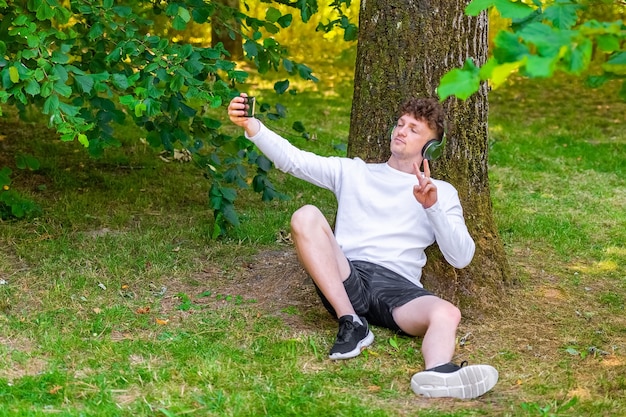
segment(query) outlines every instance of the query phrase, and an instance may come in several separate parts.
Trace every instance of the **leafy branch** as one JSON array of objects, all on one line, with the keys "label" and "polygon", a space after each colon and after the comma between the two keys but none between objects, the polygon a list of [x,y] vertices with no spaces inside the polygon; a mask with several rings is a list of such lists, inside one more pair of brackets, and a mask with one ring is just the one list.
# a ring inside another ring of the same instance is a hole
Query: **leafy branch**
[{"label": "leafy branch", "polygon": [[[193,154],[211,184],[208,199],[215,216],[214,238],[223,234],[228,226],[239,224],[233,204],[238,188],[247,188],[247,165],[254,168],[253,188],[266,200],[281,197],[266,176],[272,164],[255,154],[251,142],[241,138],[223,134],[221,121],[212,115],[239,92],[237,86],[246,83],[248,72],[238,69],[221,43],[211,47],[172,41],[172,33],[184,31],[191,22],[201,24],[221,19],[242,36],[246,58],[255,64],[261,74],[281,69],[306,80],[318,81],[309,67],[290,58],[287,49],[270,36],[291,25],[294,17],[270,6],[262,20],[218,3],[195,0],[171,2],[117,2],[113,0],[30,0],[26,2],[9,2],[0,0],[0,104],[14,106],[23,116],[30,105],[39,108],[62,141],[78,140],[96,158],[108,147],[121,145],[114,126],[126,124],[128,119],[145,131],[148,144],[173,152],[175,148],[184,148]],[[275,1],[298,9],[303,22],[319,9],[316,0],[299,0],[295,2]],[[290,89],[289,79],[275,83],[274,89],[279,95]],[[332,5],[338,11],[351,1],[337,0]],[[339,19],[339,26],[354,31],[344,19]],[[280,118],[281,111],[267,115]]]},{"label": "leafy branch", "polygon": [[587,20],[583,19],[583,13],[590,5],[587,0],[560,0],[544,4],[541,0],[533,0],[532,5],[509,0],[473,0],[466,8],[465,13],[470,16],[476,16],[494,7],[502,17],[510,19],[510,28],[497,33],[494,40],[495,47],[492,55],[484,65],[479,66],[471,59],[466,60],[462,68],[454,69],[443,75],[437,92],[442,100],[452,95],[465,100],[478,90],[481,82],[488,81],[493,88],[500,86],[515,72],[531,78],[541,78],[550,77],[557,71],[579,75],[589,68],[595,51],[596,59],[601,62],[599,73],[588,77],[588,84],[593,87],[598,87],[611,80],[624,80],[618,94],[626,101],[626,25],[623,21],[601,22],[594,19]]}]

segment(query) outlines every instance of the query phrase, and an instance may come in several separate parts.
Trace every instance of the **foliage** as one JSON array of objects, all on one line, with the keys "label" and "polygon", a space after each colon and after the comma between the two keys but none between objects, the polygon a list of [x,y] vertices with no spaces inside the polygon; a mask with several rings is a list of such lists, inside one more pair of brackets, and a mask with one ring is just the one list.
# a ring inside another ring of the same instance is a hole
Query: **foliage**
[{"label": "foliage", "polygon": [[[92,156],[101,156],[105,148],[120,146],[122,142],[115,128],[130,119],[145,132],[147,141],[153,146],[162,147],[171,152],[179,146],[197,155],[197,161],[211,185],[209,200],[216,217],[216,236],[223,234],[226,224],[237,224],[237,216],[232,207],[237,192],[232,186],[247,187],[246,162],[257,166],[257,172],[252,181],[255,189],[267,200],[279,196],[267,178],[267,161],[255,154],[249,141],[223,133],[222,122],[214,116],[216,110],[238,93],[238,86],[246,81],[249,73],[236,67],[221,44],[212,48],[176,42],[161,34],[184,31],[189,23],[203,24],[230,14],[239,25],[230,29],[242,32],[246,57],[255,64],[261,74],[280,69],[307,80],[316,81],[311,69],[304,64],[289,59],[288,50],[270,36],[291,25],[293,16],[270,6],[261,20],[214,2],[191,0],[176,2],[124,2],[88,0],[61,2],[54,0],[31,0],[27,2],[10,2],[0,0],[0,77],[1,81],[0,102],[17,108],[25,118],[29,106],[38,107],[63,141],[77,141],[84,145]],[[347,38],[354,36],[354,26],[343,18],[342,8],[350,5],[350,0],[336,0],[331,5],[341,17],[319,29],[343,28]],[[318,9],[316,0],[296,2],[276,1],[296,8],[305,23]],[[283,80],[274,86],[277,93],[289,92],[289,80]],[[167,15],[167,28],[155,27],[155,19]],[[271,112],[272,117],[280,117],[280,111]],[[269,113],[271,106],[264,106],[263,110]]]},{"label": "foliage", "polygon": [[[31,200],[24,197],[15,190],[11,188],[11,179],[12,169],[3,166],[0,170],[0,220],[5,220],[11,218],[22,218],[36,213],[40,211],[40,206]],[[18,168],[23,169],[27,168],[36,169],[38,162],[25,156],[20,156],[18,163]]]},{"label": "foliage", "polygon": [[589,68],[593,60],[600,61],[600,73],[587,76],[589,86],[598,87],[613,79],[624,80],[618,95],[626,101],[626,23],[620,20],[605,22],[585,18],[586,8],[597,7],[597,3],[586,0],[561,0],[551,1],[533,0],[531,4],[508,0],[473,0],[466,8],[466,15],[475,16],[493,6],[503,18],[511,19],[509,30],[501,30],[495,35],[493,55],[480,68],[471,58],[467,59],[462,68],[453,69],[442,77],[438,91],[442,100],[452,94],[464,100],[478,90],[481,81],[489,80],[491,87],[496,88],[502,84],[515,72],[531,78],[551,77],[557,71],[580,75]]}]

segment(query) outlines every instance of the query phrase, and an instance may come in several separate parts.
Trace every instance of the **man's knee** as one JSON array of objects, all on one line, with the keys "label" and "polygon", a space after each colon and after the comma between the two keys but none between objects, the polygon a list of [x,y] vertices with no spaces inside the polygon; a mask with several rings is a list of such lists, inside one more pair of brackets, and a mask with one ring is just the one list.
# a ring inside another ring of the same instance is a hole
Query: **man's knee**
[{"label": "man's knee", "polygon": [[322,214],[318,208],[312,205],[305,205],[294,212],[291,218],[290,224],[292,233],[297,233],[307,229],[319,222],[320,216],[323,218]]},{"label": "man's knee", "polygon": [[435,309],[433,319],[436,320],[443,320],[451,324],[458,325],[460,322],[462,317],[459,308],[452,304],[448,302],[443,302]]}]

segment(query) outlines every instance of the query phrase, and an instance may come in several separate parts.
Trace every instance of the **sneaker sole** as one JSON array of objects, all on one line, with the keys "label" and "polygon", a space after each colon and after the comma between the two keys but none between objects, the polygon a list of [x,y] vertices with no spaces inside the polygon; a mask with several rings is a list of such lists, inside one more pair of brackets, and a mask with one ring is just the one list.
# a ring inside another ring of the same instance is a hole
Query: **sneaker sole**
[{"label": "sneaker sole", "polygon": [[329,355],[329,359],[334,360],[349,359],[358,356],[362,351],[373,343],[374,339],[374,334],[369,330],[367,336],[363,339],[357,344],[356,348],[349,352],[343,353],[336,353]]},{"label": "sneaker sole", "polygon": [[434,372],[428,371],[420,372],[414,375],[411,380],[411,386],[414,392],[419,395],[431,398],[448,397],[463,399],[470,399],[478,397],[484,394],[493,388],[496,384],[498,380],[498,373],[496,369],[488,365],[471,365],[460,368],[457,372],[447,373]]}]

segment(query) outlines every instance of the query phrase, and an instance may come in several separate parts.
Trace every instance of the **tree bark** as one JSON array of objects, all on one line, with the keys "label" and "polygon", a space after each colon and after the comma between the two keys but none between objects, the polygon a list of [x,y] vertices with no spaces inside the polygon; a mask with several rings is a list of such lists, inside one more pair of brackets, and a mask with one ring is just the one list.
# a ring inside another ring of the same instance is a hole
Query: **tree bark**
[{"label": "tree bark", "polygon": [[[461,65],[470,56],[481,66],[486,60],[488,49],[488,18],[486,13],[473,17],[464,16],[465,0],[362,0],[359,18],[359,33],[348,154],[373,162],[387,161],[389,154],[389,132],[396,120],[398,105],[409,97],[428,96],[437,98],[436,89],[440,79],[448,70]],[[473,313],[479,313],[496,306],[505,284],[509,279],[508,264],[492,213],[488,176],[488,86],[483,84],[478,92],[465,101],[454,98],[445,99],[447,143],[443,158],[430,163],[433,177],[448,181],[457,188],[463,207],[468,228],[476,243],[477,249],[472,263],[461,271],[448,265],[435,245],[427,250],[429,260],[423,272],[422,281],[426,288]]]},{"label": "tree bark", "polygon": [[223,6],[221,10],[230,12],[225,14],[219,19],[213,19],[211,23],[211,46],[215,47],[219,42],[223,43],[224,47],[231,55],[230,60],[238,60],[243,58],[243,52],[242,37],[239,30],[240,26],[239,22],[232,17],[232,11],[238,11],[240,6],[239,0],[216,0],[217,3]]}]

